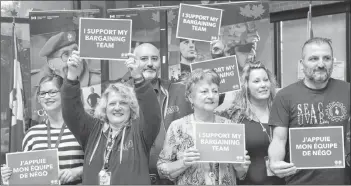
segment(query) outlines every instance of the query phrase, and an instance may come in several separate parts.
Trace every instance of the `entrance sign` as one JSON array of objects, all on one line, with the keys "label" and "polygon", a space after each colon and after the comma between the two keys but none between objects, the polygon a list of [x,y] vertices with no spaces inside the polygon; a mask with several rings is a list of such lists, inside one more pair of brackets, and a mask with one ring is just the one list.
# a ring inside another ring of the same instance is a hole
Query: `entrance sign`
[{"label": "entrance sign", "polygon": [[180,3],[180,5],[178,17],[178,21],[176,33],[176,37],[185,39],[201,41],[210,42],[213,40],[217,40],[219,37],[223,10],[196,5],[191,5]]},{"label": "entrance sign", "polygon": [[95,18],[80,18],[79,31],[79,45],[80,57],[84,59],[116,60],[124,60],[128,59],[127,54],[131,52],[132,20],[126,19],[117,19]]},{"label": "entrance sign", "polygon": [[231,56],[227,57],[223,57],[210,60],[193,63],[190,64],[191,70],[192,71],[199,68],[204,69],[213,69],[217,72],[221,79],[219,90],[219,93],[224,93],[239,90],[241,87],[239,76],[239,71],[236,56]]},{"label": "entrance sign", "polygon": [[200,156],[201,159],[197,162],[207,162],[230,163],[245,163],[245,124],[223,123],[193,123],[195,131],[194,135],[195,137],[195,148],[199,150]]},{"label": "entrance sign", "polygon": [[290,162],[294,163],[297,169],[315,169],[338,168],[345,168],[344,141],[344,135],[342,126],[334,126],[332,127],[313,127],[291,128],[289,129],[290,153]]},{"label": "entrance sign", "polygon": [[6,154],[6,161],[8,166],[14,170],[9,180],[9,184],[20,184],[18,185],[27,184],[44,184],[59,185],[59,168],[58,149],[49,149],[47,150],[39,150],[35,151],[23,152],[10,153]]}]

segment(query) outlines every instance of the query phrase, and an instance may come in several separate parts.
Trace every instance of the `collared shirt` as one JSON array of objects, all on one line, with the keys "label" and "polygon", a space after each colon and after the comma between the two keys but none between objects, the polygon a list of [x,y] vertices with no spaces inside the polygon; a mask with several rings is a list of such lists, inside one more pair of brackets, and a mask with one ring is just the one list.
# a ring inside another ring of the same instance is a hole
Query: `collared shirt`
[{"label": "collared shirt", "polygon": [[156,93],[158,100],[159,103],[161,107],[161,111],[162,109],[162,104],[164,96],[165,96],[162,92],[160,88],[160,82],[158,79],[156,85],[153,85],[153,87]]},{"label": "collared shirt", "polygon": [[150,151],[149,166],[150,175],[151,174],[158,174],[156,165],[158,158],[160,152],[163,146],[163,143],[165,138],[166,132],[165,130],[163,112],[164,112],[163,105],[163,101],[166,96],[162,91],[160,86],[160,82],[158,79],[155,87],[154,85],[154,89],[156,93],[161,109],[160,111],[162,116],[161,119],[161,124],[159,132]]}]

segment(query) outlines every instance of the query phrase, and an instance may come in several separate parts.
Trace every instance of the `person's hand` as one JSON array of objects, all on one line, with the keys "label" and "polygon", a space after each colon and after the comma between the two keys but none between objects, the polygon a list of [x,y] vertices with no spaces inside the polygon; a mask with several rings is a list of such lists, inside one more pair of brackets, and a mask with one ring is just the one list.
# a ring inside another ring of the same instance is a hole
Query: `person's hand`
[{"label": "person's hand", "polygon": [[249,157],[248,152],[249,151],[245,150],[245,161],[246,162],[242,163],[242,166],[244,169],[248,169],[251,163],[250,156]]},{"label": "person's hand", "polygon": [[277,176],[281,178],[295,174],[297,172],[297,168],[295,167],[293,163],[288,163],[284,161],[270,161],[270,165],[269,165],[272,172]]},{"label": "person's hand", "polygon": [[126,67],[127,67],[130,72],[133,79],[137,79],[142,77],[143,68],[140,64],[140,62],[134,54],[130,53],[128,53],[128,57],[129,57],[125,62]]},{"label": "person's hand", "polygon": [[78,51],[73,51],[71,56],[68,58],[67,65],[68,70],[67,77],[68,79],[73,80],[77,80],[80,75],[81,75],[83,68],[83,62],[81,58],[80,57],[80,52]]},{"label": "person's hand", "polygon": [[197,149],[190,148],[192,149],[186,149],[184,153],[182,158],[183,164],[187,167],[191,166],[197,163],[196,161],[200,160],[200,154]]},{"label": "person's hand", "polygon": [[1,167],[1,172],[2,180],[5,185],[8,185],[9,178],[11,177],[12,173],[13,172],[11,168],[6,165],[5,165]]},{"label": "person's hand", "polygon": [[221,41],[218,39],[213,39],[215,40],[211,40],[210,45],[212,46],[217,43]]},{"label": "person's hand", "polygon": [[61,183],[62,184],[66,184],[74,181],[77,180],[78,176],[78,172],[73,168],[74,169],[64,169],[59,171],[59,179]]}]

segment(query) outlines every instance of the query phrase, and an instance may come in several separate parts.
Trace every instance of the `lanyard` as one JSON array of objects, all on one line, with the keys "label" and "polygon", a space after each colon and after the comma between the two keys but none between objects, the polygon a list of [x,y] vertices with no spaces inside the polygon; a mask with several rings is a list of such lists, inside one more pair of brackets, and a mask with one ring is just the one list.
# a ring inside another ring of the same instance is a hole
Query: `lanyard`
[{"label": "lanyard", "polygon": [[[268,133],[266,129],[255,114],[253,114],[257,120],[257,121],[260,125],[262,129],[263,133],[264,131],[267,136],[269,140],[270,143],[272,140],[272,136],[273,136],[272,132],[272,128],[273,127],[269,126],[270,132],[270,134]],[[242,117],[240,122],[241,124],[244,118],[245,120],[245,117]],[[256,121],[254,120],[252,119],[252,121]]]},{"label": "lanyard", "polygon": [[[50,122],[47,122],[47,127],[48,143],[48,148],[51,149],[51,131]],[[58,148],[59,144],[63,134],[64,130],[66,126],[66,124],[64,123],[61,128],[58,138],[56,142],[55,148]]]},{"label": "lanyard", "polygon": [[[114,143],[118,140],[116,140],[120,131],[120,129],[113,138],[112,133],[112,128],[110,128],[108,136],[108,139],[106,143],[106,147],[104,153],[104,160],[103,169],[107,170],[109,165],[108,163],[109,163],[110,158],[113,146],[114,146]],[[120,162],[121,164],[122,157],[123,147],[125,132],[126,127],[124,127],[123,131],[122,138],[120,146]]]}]

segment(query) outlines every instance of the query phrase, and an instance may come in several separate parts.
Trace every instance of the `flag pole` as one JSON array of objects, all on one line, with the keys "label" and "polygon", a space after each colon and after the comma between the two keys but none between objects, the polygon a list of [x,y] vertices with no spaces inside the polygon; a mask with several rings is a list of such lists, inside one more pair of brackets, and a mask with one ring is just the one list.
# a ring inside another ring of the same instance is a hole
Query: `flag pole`
[{"label": "flag pole", "polygon": [[[12,104],[12,96],[14,96],[12,92],[11,94],[14,85],[15,61],[17,52],[15,48],[16,41],[15,40],[15,17],[13,14],[12,31],[12,50],[13,58],[11,62],[10,60],[10,84],[9,91],[10,93],[9,100]],[[7,116],[9,127],[9,141],[8,152],[12,151],[11,150],[12,138],[11,140],[12,130],[12,116],[13,112],[12,110],[12,106],[9,105],[8,114],[8,118]]]},{"label": "flag pole", "polygon": [[312,23],[312,0],[310,0],[309,5],[309,26],[308,35],[308,39],[309,39],[313,38],[313,34]]}]

